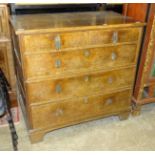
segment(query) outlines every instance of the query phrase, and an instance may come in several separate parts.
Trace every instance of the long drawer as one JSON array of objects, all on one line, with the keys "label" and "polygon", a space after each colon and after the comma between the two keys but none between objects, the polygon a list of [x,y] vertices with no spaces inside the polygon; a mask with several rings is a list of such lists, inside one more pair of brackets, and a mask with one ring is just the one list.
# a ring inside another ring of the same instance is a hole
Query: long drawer
[{"label": "long drawer", "polygon": [[117,43],[130,42],[137,41],[139,36],[139,28],[129,28],[127,29],[118,29],[104,30],[78,31],[66,32],[58,33],[38,34],[24,35],[23,38],[23,51],[21,52],[32,52],[36,53],[37,52],[50,50],[51,51],[57,51],[65,49],[67,49],[90,46],[107,44],[112,43]]},{"label": "long drawer", "polygon": [[30,105],[31,103],[42,102],[53,101],[63,99],[67,99],[69,98],[83,96],[92,95],[96,93],[101,93],[105,94],[113,90],[115,90],[124,87],[128,87],[132,86],[133,81],[134,77],[130,75],[133,75],[135,70],[134,68],[125,68],[127,69],[116,70],[108,72],[95,74],[86,75],[78,77],[66,78],[67,79],[50,80],[36,81],[29,83],[29,82],[25,84],[26,86],[27,94]]},{"label": "long drawer", "polygon": [[32,123],[33,128],[44,128],[48,126],[53,127],[54,127],[65,124],[65,125],[78,120],[79,121],[83,121],[86,119],[101,115],[112,114],[116,114],[124,110],[129,110],[130,108],[130,102],[131,90],[126,90],[124,91],[115,93],[104,96],[105,95],[96,96],[92,96],[86,99],[85,98],[81,99],[75,98],[77,99],[68,100],[64,102],[57,102],[46,104],[45,104],[38,106],[31,106],[30,111],[31,111]]},{"label": "long drawer", "polygon": [[126,66],[130,65],[135,64],[136,56],[136,50],[137,46],[134,44],[131,44],[127,45],[123,45],[106,47],[94,48],[87,49],[81,50],[75,50],[63,52],[57,52],[53,53],[49,52],[43,53],[33,54],[25,54],[24,57],[25,73],[26,79],[37,78],[43,76],[60,76],[66,74],[72,74],[80,72],[84,72],[88,70],[104,69],[108,69],[115,68],[122,66]]}]

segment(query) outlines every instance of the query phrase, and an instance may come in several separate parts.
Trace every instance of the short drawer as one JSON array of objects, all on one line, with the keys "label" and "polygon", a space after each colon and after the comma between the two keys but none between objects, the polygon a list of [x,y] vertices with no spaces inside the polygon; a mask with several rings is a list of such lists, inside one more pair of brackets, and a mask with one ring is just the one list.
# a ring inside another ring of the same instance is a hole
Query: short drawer
[{"label": "short drawer", "polygon": [[135,64],[136,56],[136,51],[137,45],[133,44],[129,45],[123,45],[107,47],[95,48],[86,49],[82,50],[76,50],[63,52],[59,52],[51,53],[51,52],[39,54],[32,54],[34,55],[29,54],[25,55],[24,58],[25,71],[26,79],[37,78],[41,77],[42,76],[57,76],[61,77],[61,75],[68,74],[72,74],[80,72],[85,72],[89,70],[103,69],[107,69],[116,68],[122,66],[126,66],[130,65]]},{"label": "short drawer", "polygon": [[59,51],[65,49],[69,49],[81,47],[85,47],[90,46],[107,44],[112,43],[116,44],[117,43],[130,42],[137,41],[139,37],[139,29],[137,28],[129,28],[127,29],[121,29],[103,30],[83,31],[78,31],[58,33],[44,34],[40,34],[24,35],[23,38],[23,51],[26,52],[34,52],[52,51]]},{"label": "short drawer", "polygon": [[93,74],[77,77],[68,78],[64,79],[52,80],[45,80],[38,82],[37,81],[24,84],[26,85],[27,95],[30,103],[43,102],[59,100],[82,96],[93,95],[96,93],[101,93],[105,94],[113,90],[126,87],[131,87],[133,83],[134,77],[134,73],[135,69],[133,68],[127,68],[129,69],[124,69],[107,72],[103,73]]},{"label": "short drawer", "polygon": [[59,126],[60,125],[68,125],[73,122],[78,121],[80,122],[88,119],[91,118],[104,115],[116,114],[124,110],[128,110],[130,109],[131,91],[132,90],[126,90],[124,91],[115,93],[104,96],[104,95],[85,97],[79,99],[77,98],[70,100],[69,100],[62,102],[58,102],[52,103],[36,106],[31,106],[31,112],[32,124],[33,128],[45,128],[49,126],[54,128]]}]

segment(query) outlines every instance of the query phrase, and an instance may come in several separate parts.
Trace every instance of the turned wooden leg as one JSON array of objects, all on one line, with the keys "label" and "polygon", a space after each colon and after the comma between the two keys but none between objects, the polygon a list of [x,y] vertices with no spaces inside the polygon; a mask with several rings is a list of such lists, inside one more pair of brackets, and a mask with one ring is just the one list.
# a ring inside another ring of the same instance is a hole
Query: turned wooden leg
[{"label": "turned wooden leg", "polygon": [[122,122],[122,120],[127,120],[130,114],[130,111],[126,111],[128,112],[123,112],[119,114],[119,118]]},{"label": "turned wooden leg", "polygon": [[43,140],[45,133],[44,132],[40,132],[36,131],[38,132],[33,132],[29,133],[29,137],[32,144],[34,143],[41,142]]},{"label": "turned wooden leg", "polygon": [[135,108],[132,109],[132,116],[139,116],[141,112],[141,105],[137,105],[133,107]]}]

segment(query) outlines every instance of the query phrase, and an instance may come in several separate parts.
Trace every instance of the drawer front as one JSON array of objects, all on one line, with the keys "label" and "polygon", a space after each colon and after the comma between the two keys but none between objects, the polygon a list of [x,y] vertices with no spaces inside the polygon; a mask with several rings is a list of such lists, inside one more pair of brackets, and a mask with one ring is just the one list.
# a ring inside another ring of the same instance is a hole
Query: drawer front
[{"label": "drawer front", "polygon": [[131,64],[135,64],[136,56],[136,45],[121,45],[119,46],[106,47],[98,48],[94,48],[82,50],[76,50],[64,52],[47,53],[37,54],[33,54],[35,55],[28,54],[24,56],[25,62],[25,71],[26,79],[33,78],[37,78],[41,76],[60,76],[65,74],[83,72],[90,70],[103,69],[110,69],[113,67],[126,66]]},{"label": "drawer front", "polygon": [[6,10],[7,12],[6,8],[7,9],[6,7],[0,6],[0,38],[3,37],[1,38],[5,37],[8,37],[8,33],[9,35],[8,30],[8,26],[7,21],[8,23],[7,19]]},{"label": "drawer front", "polygon": [[55,101],[56,100],[65,99],[82,96],[93,95],[99,93],[100,93],[104,94],[117,89],[131,86],[133,82],[134,77],[133,74],[135,69],[134,68],[130,68],[128,69],[124,69],[112,71],[104,73],[95,74],[82,76],[81,77],[77,77],[65,79],[43,81],[39,82],[28,83],[24,84],[26,85],[27,94],[30,104],[32,103],[39,102]]},{"label": "drawer front", "polygon": [[103,95],[99,96],[92,96],[89,98],[84,98],[86,97],[76,100],[77,99],[69,100],[62,102],[46,104],[38,106],[32,106],[31,108],[31,112],[32,124],[33,128],[43,128],[49,126],[54,128],[60,125],[65,125],[71,123],[75,121],[83,121],[86,119],[92,118],[96,116],[99,116],[117,113],[124,110],[129,110],[130,106],[131,92],[131,90],[128,90],[120,92],[104,96]]},{"label": "drawer front", "polygon": [[100,45],[112,43],[121,43],[126,42],[137,41],[139,36],[139,29],[137,28],[129,28],[127,29],[102,30],[86,31],[72,32],[54,33],[50,34],[26,35],[23,37],[23,42],[24,52],[41,52],[49,50],[53,51],[51,50],[57,51],[69,48],[85,47],[87,46]]}]

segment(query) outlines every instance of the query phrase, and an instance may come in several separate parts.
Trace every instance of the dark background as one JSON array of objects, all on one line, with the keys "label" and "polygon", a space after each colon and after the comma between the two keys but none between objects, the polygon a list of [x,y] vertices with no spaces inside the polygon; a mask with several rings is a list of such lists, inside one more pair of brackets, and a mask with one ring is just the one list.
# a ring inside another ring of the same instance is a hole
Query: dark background
[{"label": "dark background", "polygon": [[123,5],[121,4],[112,4],[100,3],[78,4],[63,4],[55,5],[57,4],[51,5],[17,5],[13,3],[9,5],[10,10],[11,14],[28,14],[45,13],[52,13],[71,12],[94,11],[107,10],[111,10],[115,11],[119,13],[122,13]]}]

